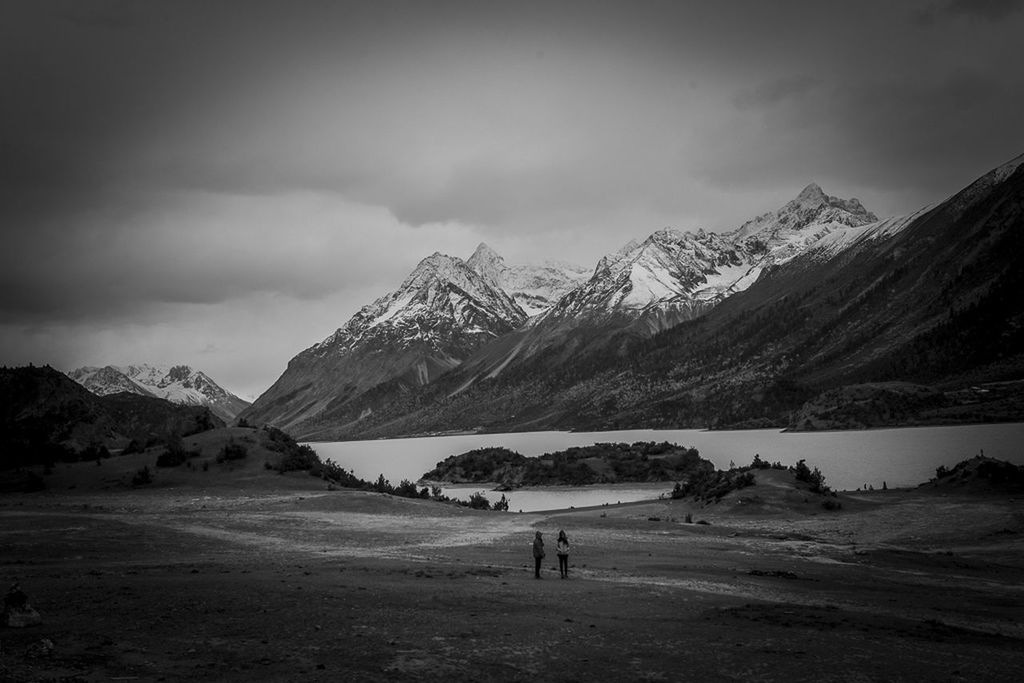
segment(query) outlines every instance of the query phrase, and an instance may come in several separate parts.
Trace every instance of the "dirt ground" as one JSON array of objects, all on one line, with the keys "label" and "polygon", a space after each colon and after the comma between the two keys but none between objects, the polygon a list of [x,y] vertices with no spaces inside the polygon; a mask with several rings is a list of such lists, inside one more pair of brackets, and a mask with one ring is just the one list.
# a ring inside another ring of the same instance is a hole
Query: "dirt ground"
[{"label": "dirt ground", "polygon": [[[18,580],[45,622],[37,627],[0,629],[0,681],[356,680],[761,681],[1018,681],[1024,666],[1024,505],[1004,495],[944,494],[924,490],[876,492],[842,496],[843,510],[828,512],[768,482],[715,506],[669,501],[537,514],[484,512],[363,492],[325,490],[311,477],[279,477],[261,486],[79,489],[0,496],[0,589]],[[553,548],[558,529],[565,529],[573,543],[569,580],[559,580]],[[549,548],[542,580],[534,580],[530,545],[536,529],[543,530]]]}]

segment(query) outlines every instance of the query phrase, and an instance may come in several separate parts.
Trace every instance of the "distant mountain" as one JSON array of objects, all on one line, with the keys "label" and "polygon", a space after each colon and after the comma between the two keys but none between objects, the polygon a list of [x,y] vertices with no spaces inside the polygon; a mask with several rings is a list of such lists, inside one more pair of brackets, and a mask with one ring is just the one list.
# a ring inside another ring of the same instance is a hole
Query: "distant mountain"
[{"label": "distant mountain", "polygon": [[293,358],[282,376],[241,416],[253,423],[267,422],[286,429],[315,419],[324,411],[350,405],[365,391],[386,383],[398,392],[429,383],[456,366],[479,347],[517,328],[527,320],[527,313],[497,284],[500,274],[484,268],[479,257],[475,265],[485,271],[485,276],[460,259],[437,253],[421,261],[397,290],[364,307],[332,335]]},{"label": "distant mountain", "polygon": [[106,396],[95,395],[62,373],[46,367],[0,368],[0,469],[73,457],[90,447],[123,448],[134,438],[144,444],[149,438],[164,438],[171,434],[186,435],[225,425],[206,406],[181,406],[159,398],[123,392]]},{"label": "distant mountain", "polygon": [[[612,345],[594,344],[590,333],[566,339],[548,338],[533,346],[548,317],[583,299],[582,291],[611,294],[590,299],[576,311],[602,310],[639,300],[637,283],[672,284],[661,292],[679,292],[681,256],[663,262],[654,256],[672,252],[696,256],[699,236],[665,233],[619,252],[594,273],[627,273],[631,286],[599,288],[615,278],[603,278],[567,295],[534,325],[496,340],[429,387],[407,397],[382,390],[367,397],[366,418],[357,422],[329,413],[312,435],[320,438],[389,436],[447,430],[607,429],[628,427],[785,426],[796,420],[804,403],[841,386],[906,381],[942,394],[918,407],[928,415],[907,417],[907,405],[878,418],[835,407],[836,396],[858,397],[863,391],[835,392],[816,402],[842,411],[846,423],[869,424],[967,422],[991,419],[1024,419],[1024,247],[1024,155],[1000,167],[942,203],[904,217],[864,224],[871,216],[850,203],[839,207],[812,188],[789,207],[741,226],[732,243],[737,260],[762,268],[758,277],[695,318],[645,338],[641,334]],[[646,264],[656,264],[673,279],[645,280]],[[817,217],[805,222],[808,203],[818,205]],[[892,400],[873,400],[864,406],[893,406]],[[691,277],[691,296],[704,282]],[[834,220],[841,209],[854,219]],[[797,218],[780,227],[782,214]]]},{"label": "distant mountain", "polygon": [[233,421],[242,410],[249,406],[249,402],[220,387],[209,376],[186,365],[168,367],[142,364],[125,366],[83,367],[67,373],[70,377],[95,394],[103,396],[124,392],[166,399],[174,403],[185,405],[207,406],[219,417],[227,422]]}]

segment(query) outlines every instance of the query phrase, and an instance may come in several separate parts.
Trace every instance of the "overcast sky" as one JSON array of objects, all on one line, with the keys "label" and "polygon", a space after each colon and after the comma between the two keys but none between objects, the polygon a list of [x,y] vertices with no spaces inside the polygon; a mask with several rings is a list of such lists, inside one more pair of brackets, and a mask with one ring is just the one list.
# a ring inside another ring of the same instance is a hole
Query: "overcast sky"
[{"label": "overcast sky", "polygon": [[259,395],[279,376],[292,356],[336,330],[361,306],[396,287],[421,258],[438,251],[467,258],[482,240],[515,264],[558,258],[590,266],[604,253],[661,228],[726,230],[787,201],[813,180],[831,194],[856,198],[881,217],[938,201],[1024,150],[1024,10],[1013,0],[921,0],[917,2],[662,2],[388,1],[344,2],[7,0],[0,10],[0,364],[74,366],[135,363],[188,363],[246,399]]}]

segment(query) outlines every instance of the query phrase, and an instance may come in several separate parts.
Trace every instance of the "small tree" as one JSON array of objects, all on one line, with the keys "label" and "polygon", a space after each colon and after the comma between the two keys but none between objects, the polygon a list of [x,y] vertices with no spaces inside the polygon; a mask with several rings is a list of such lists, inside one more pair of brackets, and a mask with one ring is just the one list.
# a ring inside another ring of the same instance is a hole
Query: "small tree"
[{"label": "small tree", "polygon": [[216,459],[219,464],[227,461],[238,460],[246,458],[248,454],[248,450],[245,445],[236,443],[232,440],[227,444],[223,446]]},{"label": "small tree", "polygon": [[491,507],[490,503],[486,497],[482,492],[476,492],[471,495],[469,501],[469,507],[473,509],[489,510]]},{"label": "small tree", "polygon": [[140,486],[152,483],[152,476],[148,466],[145,466],[137,471],[132,478],[131,483],[134,486]]},{"label": "small tree", "polygon": [[378,479],[372,486],[373,490],[382,493],[393,493],[394,488],[381,472]]},{"label": "small tree", "polygon": [[816,466],[812,471],[807,465],[805,460],[801,459],[796,464],[793,469],[795,473],[795,477],[798,481],[802,481],[810,484],[812,492],[821,493],[827,493],[829,489],[824,483],[825,477]]}]

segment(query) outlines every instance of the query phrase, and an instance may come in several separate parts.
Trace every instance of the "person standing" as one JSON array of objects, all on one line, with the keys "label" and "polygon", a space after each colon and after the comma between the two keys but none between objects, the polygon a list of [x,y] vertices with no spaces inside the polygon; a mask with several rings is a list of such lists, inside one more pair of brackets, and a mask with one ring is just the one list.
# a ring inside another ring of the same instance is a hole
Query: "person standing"
[{"label": "person standing", "polygon": [[568,558],[570,546],[567,536],[564,530],[560,530],[557,541],[556,552],[558,557],[560,576],[563,579],[568,578]]},{"label": "person standing", "polygon": [[542,559],[545,557],[544,544],[541,531],[536,531],[535,538],[533,542],[533,554],[535,562],[535,579],[541,579],[540,571]]}]

